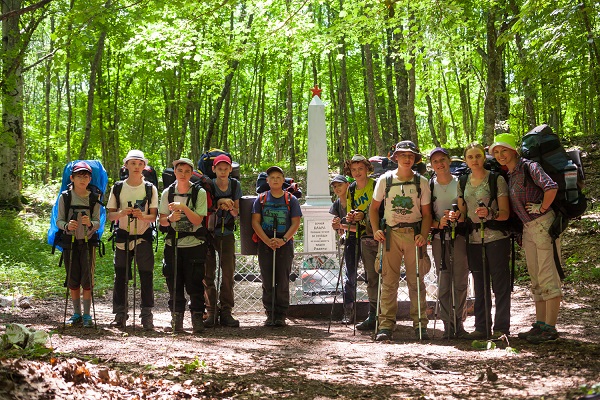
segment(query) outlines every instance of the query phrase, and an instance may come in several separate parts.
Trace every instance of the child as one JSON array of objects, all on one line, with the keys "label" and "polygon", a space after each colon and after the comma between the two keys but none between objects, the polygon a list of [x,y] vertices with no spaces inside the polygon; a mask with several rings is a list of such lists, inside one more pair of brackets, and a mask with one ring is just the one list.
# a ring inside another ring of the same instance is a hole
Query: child
[{"label": "child", "polygon": [[[302,214],[298,200],[282,188],[285,177],[282,169],[277,166],[272,166],[267,171],[267,180],[270,190],[261,194],[254,202],[252,210],[252,227],[260,240],[258,246],[258,257],[261,274],[263,294],[262,299],[267,317],[264,326],[286,327],[286,316],[289,305],[289,276],[291,272],[294,253],[293,238],[299,227]],[[273,273],[275,273],[275,285],[273,285]]]},{"label": "child", "polygon": [[[200,333],[204,330],[203,315],[205,306],[204,301],[204,286],[202,281],[204,277],[204,264],[207,251],[206,228],[202,226],[203,218],[207,213],[207,199],[205,190],[197,186],[192,186],[190,180],[194,166],[193,162],[186,158],[181,158],[173,162],[176,182],[164,190],[161,197],[159,219],[161,226],[169,227],[165,242],[163,266],[163,273],[166,278],[170,296],[168,303],[172,315],[171,328],[166,331],[182,332],[186,301],[184,290],[188,293],[193,333]],[[175,255],[178,261],[175,266]]]},{"label": "child", "polygon": [[[232,310],[234,306],[234,295],[233,291],[235,266],[235,239],[234,235],[235,219],[239,213],[239,200],[242,196],[241,184],[236,179],[228,177],[232,170],[231,160],[227,155],[221,154],[214,159],[212,169],[216,176],[213,180],[215,191],[215,197],[214,202],[217,207],[214,231],[214,242],[206,261],[206,270],[204,280],[205,292],[207,300],[207,316],[204,325],[211,328],[216,322],[216,318],[220,317],[220,325],[230,327],[239,327],[239,321],[232,316]],[[216,268],[221,268],[221,283],[219,292],[220,310],[217,306],[216,290],[215,285]],[[219,266],[216,265],[216,251],[219,255]]]},{"label": "child", "polygon": [[347,226],[345,218],[347,213],[347,192],[349,185],[347,178],[343,175],[336,175],[330,183],[337,198],[332,205],[329,211],[334,217],[332,220],[332,227],[340,236],[344,235]]},{"label": "child", "polygon": [[115,272],[113,298],[113,311],[115,318],[110,325],[120,329],[125,329],[128,316],[128,282],[131,278],[131,264],[134,256],[139,271],[141,294],[141,320],[144,330],[154,330],[152,310],[154,303],[153,283],[154,253],[152,247],[153,234],[151,224],[156,221],[158,206],[158,193],[156,187],[149,182],[145,182],[142,173],[148,162],[141,150],[130,150],[123,161],[128,171],[128,178],[124,181],[116,182],[112,189],[107,203],[108,217],[109,221],[118,221],[118,228],[116,232],[116,247],[114,259]]},{"label": "child", "polygon": [[[421,159],[420,151],[412,141],[400,141],[396,147],[391,159],[398,163],[398,168],[381,176],[377,181],[370,209],[370,220],[374,234],[374,239],[381,243],[385,242],[386,249],[383,259],[379,328],[376,338],[377,341],[391,340],[396,318],[398,304],[397,297],[400,275],[400,267],[404,258],[410,302],[410,312],[417,339],[428,339],[426,327],[428,322],[426,311],[427,307],[424,277],[428,271],[429,263],[423,263],[426,243],[432,220],[429,185],[426,178],[413,173],[412,166]],[[384,218],[387,225],[379,227],[379,208],[384,201]],[[419,260],[416,254],[416,247],[421,247]],[[419,267],[419,280],[417,283],[417,267]],[[417,296],[417,285],[419,285],[420,297]]]},{"label": "child", "polygon": [[[71,184],[69,189],[70,193],[63,192],[59,199],[59,209],[56,225],[63,229],[66,236],[63,237],[66,278],[65,284],[70,290],[74,313],[66,323],[69,327],[81,323],[85,327],[94,327],[90,312],[93,284],[93,273],[95,265],[95,254],[94,247],[88,242],[93,236],[100,225],[100,203],[96,202],[91,210],[90,192],[87,188],[92,178],[92,169],[87,163],[80,161],[74,165],[70,178]],[[65,210],[65,195],[71,195],[70,208]],[[80,287],[83,287],[83,316],[82,314],[80,294]],[[87,235],[88,241],[84,240]]]}]

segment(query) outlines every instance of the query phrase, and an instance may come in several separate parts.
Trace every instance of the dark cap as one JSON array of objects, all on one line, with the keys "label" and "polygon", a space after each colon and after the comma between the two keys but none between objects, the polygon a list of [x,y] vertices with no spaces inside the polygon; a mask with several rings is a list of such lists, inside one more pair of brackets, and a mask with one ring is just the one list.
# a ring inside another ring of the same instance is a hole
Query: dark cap
[{"label": "dark cap", "polygon": [[92,174],[92,168],[86,163],[82,161],[78,161],[80,162],[75,163],[73,167],[72,174],[74,174],[82,171],[87,172],[90,174]]},{"label": "dark cap", "polygon": [[330,184],[331,185],[334,183],[338,182],[341,183],[348,183],[348,179],[343,175],[336,175],[332,180]]},{"label": "dark cap", "polygon": [[419,162],[422,157],[419,149],[412,141],[406,140],[398,143],[397,144],[394,152],[392,155],[392,161],[396,161],[397,157],[396,158],[396,153],[401,152],[411,152],[416,155],[415,156],[415,164]]},{"label": "dark cap", "polygon": [[429,154],[429,158],[430,158],[436,153],[440,152],[449,157],[450,155],[448,151],[444,148],[440,147],[436,147],[435,149],[431,150]]},{"label": "dark cap", "polygon": [[266,172],[267,174],[268,175],[269,175],[274,172],[278,172],[282,174],[283,175],[285,175],[282,169],[283,168],[281,168],[277,166],[272,166],[268,168]]}]

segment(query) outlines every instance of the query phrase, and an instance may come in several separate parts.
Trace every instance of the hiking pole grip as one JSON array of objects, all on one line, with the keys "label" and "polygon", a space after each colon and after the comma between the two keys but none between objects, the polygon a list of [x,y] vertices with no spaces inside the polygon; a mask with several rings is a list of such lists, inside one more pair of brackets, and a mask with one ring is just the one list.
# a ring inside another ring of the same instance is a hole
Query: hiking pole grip
[{"label": "hiking pole grip", "polygon": [[[482,244],[483,243],[484,237],[484,220],[482,217],[480,220],[480,236],[482,240]],[[485,205],[483,201],[479,200],[478,202],[478,206],[481,207],[485,207]]]},{"label": "hiking pole grip", "polygon": [[[452,221],[451,224],[452,229],[451,234],[451,238],[454,239],[455,239],[455,230],[457,223],[456,221]],[[452,211],[456,213],[458,210],[458,205],[457,203],[453,203],[452,206]]]}]

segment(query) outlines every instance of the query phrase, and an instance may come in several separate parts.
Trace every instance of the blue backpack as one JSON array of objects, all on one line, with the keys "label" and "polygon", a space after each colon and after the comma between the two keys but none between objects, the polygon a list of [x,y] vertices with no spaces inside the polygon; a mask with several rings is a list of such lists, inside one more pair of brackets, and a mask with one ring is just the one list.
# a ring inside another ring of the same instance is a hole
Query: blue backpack
[{"label": "blue backpack", "polygon": [[106,219],[106,210],[103,203],[103,198],[108,182],[108,174],[99,160],[75,160],[66,165],[63,172],[60,192],[52,209],[50,226],[48,232],[48,236],[47,243],[52,246],[52,254],[57,247],[60,251],[64,251],[60,244],[63,231],[56,224],[58,216],[59,200],[61,196],[64,196],[63,200],[65,205],[65,209],[71,208],[71,202],[70,177],[72,173],[73,166],[80,161],[85,161],[92,169],[92,178],[88,188],[90,191],[90,215],[97,202],[100,203],[100,228],[94,233],[98,236],[94,239],[99,242],[104,231]]}]

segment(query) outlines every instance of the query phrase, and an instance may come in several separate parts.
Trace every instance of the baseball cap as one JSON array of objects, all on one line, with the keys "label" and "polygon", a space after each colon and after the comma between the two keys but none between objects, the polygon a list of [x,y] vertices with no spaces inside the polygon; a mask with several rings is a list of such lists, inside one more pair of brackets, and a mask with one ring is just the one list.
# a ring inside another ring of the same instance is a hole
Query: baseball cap
[{"label": "baseball cap", "polygon": [[134,159],[143,161],[146,164],[148,164],[148,160],[145,157],[143,152],[139,150],[130,150],[127,154],[127,155],[123,160],[123,164],[125,164],[130,160]]},{"label": "baseball cap", "polygon": [[185,158],[180,158],[180,159],[173,161],[172,166],[173,164],[173,168],[175,168],[180,164],[186,164],[190,166],[193,171],[194,167],[194,164],[191,159]]},{"label": "baseball cap", "polygon": [[268,168],[266,172],[268,176],[269,175],[273,172],[278,172],[282,174],[283,175],[285,175],[282,169],[283,168],[281,168],[277,166],[272,166]]},{"label": "baseball cap", "polygon": [[489,146],[488,153],[493,156],[493,151],[496,146],[501,146],[506,147],[514,151],[517,151],[516,147],[516,139],[512,134],[508,133],[503,133],[496,136],[493,144]]},{"label": "baseball cap", "polygon": [[231,159],[226,155],[224,154],[222,154],[218,156],[213,160],[213,166],[216,166],[218,163],[223,162],[228,163],[226,164],[232,165]]},{"label": "baseball cap", "polygon": [[430,158],[436,153],[440,152],[449,157],[450,155],[448,151],[444,148],[440,147],[436,147],[435,149],[431,150],[429,154],[429,158]]},{"label": "baseball cap", "polygon": [[92,174],[92,168],[86,163],[82,161],[78,161],[80,162],[75,163],[72,170],[72,174],[74,174],[78,172],[84,171],[89,173]]},{"label": "baseball cap", "polygon": [[339,174],[341,175],[336,175],[332,180],[330,184],[331,185],[334,183],[338,182],[341,183],[348,183],[348,178],[347,180],[346,176]]}]

